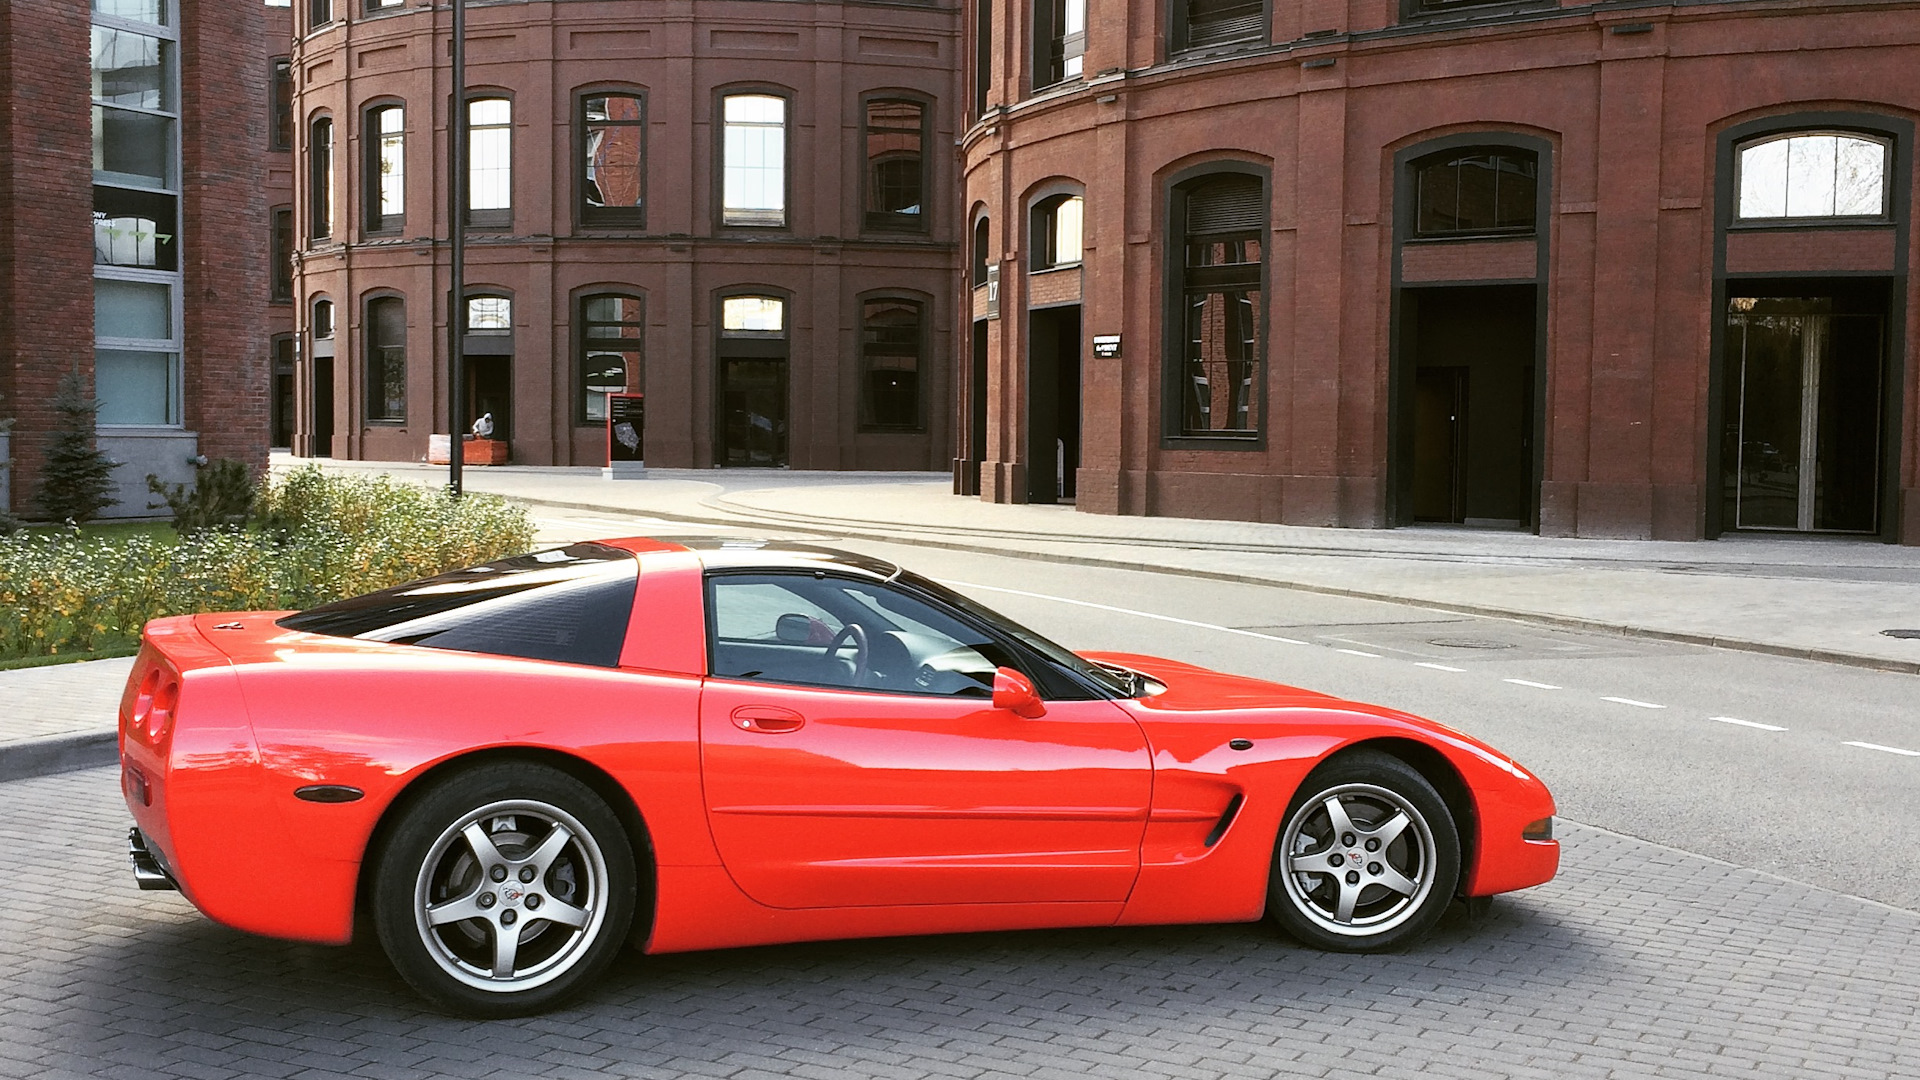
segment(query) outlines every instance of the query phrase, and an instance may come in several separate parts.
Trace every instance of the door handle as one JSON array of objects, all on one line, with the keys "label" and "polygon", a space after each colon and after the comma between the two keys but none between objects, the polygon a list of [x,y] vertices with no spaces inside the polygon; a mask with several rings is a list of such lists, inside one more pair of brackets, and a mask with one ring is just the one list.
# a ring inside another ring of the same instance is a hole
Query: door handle
[{"label": "door handle", "polygon": [[806,722],[802,715],[792,710],[777,706],[761,705],[740,706],[732,711],[731,718],[736,727],[749,732],[774,734],[790,732],[799,729]]}]

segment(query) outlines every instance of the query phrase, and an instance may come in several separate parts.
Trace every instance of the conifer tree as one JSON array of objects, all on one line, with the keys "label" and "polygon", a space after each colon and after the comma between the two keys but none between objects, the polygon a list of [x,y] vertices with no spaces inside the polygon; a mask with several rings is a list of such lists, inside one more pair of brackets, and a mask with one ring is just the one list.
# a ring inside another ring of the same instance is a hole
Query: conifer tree
[{"label": "conifer tree", "polygon": [[83,380],[76,370],[63,376],[52,403],[56,414],[56,425],[50,437],[37,497],[40,510],[55,521],[87,522],[104,509],[119,502],[110,495],[110,472],[118,465],[93,444],[99,401],[86,395]]}]

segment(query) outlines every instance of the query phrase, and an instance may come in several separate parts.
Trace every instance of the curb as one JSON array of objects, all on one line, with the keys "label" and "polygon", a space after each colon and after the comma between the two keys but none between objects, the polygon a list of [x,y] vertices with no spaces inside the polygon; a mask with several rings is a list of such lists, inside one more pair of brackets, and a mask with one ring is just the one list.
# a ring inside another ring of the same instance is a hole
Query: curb
[{"label": "curb", "polygon": [[0,746],[0,783],[115,764],[118,759],[117,730],[109,729],[60,735],[8,743]]},{"label": "curb", "polygon": [[[1501,619],[1585,631],[1709,647],[1905,674],[1920,674],[1920,662],[1679,631],[1671,631],[1584,618],[1479,605],[1450,603],[1411,597],[1388,592],[1319,585],[1272,577],[1193,568],[1171,569],[1164,565],[1118,558],[1068,554],[999,547],[953,539],[931,526],[906,526],[907,532],[886,532],[858,522],[774,514],[764,518],[743,513],[733,518],[712,518],[650,510],[643,511],[567,501],[508,496],[531,505],[600,513],[629,514],[682,523],[738,527],[746,525],[833,536],[840,536],[1071,565],[1175,575],[1221,582],[1290,589],[1308,593],[1395,603],[1435,611]],[[1117,541],[1023,534],[1007,537],[1041,543],[1121,543]],[[1327,554],[1304,549],[1297,554]]]}]

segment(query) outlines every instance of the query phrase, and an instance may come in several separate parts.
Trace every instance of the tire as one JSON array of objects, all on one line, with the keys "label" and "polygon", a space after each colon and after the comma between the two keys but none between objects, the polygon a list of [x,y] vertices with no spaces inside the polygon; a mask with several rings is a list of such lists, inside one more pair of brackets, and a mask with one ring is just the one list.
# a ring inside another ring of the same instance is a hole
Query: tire
[{"label": "tire", "polygon": [[586,986],[611,964],[626,940],[635,909],[636,871],[628,836],[611,808],[584,783],[556,769],[528,762],[499,762],[456,773],[435,783],[406,806],[376,862],[373,896],[375,924],[384,950],[401,976],[424,996],[454,1013],[487,1018],[525,1015],[549,1009]]},{"label": "tire", "polygon": [[1453,817],[1433,785],[1407,763],[1381,752],[1361,750],[1338,757],[1315,770],[1302,784],[1286,814],[1276,844],[1268,891],[1268,908],[1283,929],[1305,945],[1336,952],[1390,951],[1415,941],[1431,929],[1451,902],[1460,873],[1460,841]]}]

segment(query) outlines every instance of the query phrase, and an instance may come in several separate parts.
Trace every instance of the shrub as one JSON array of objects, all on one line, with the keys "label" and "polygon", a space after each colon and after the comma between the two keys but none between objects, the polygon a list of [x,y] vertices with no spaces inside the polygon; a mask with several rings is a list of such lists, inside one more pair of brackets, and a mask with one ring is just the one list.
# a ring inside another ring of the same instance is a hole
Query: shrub
[{"label": "shrub", "polygon": [[[191,490],[184,484],[167,484],[151,473],[146,478],[149,491],[161,496],[173,515],[172,524],[177,531],[185,534],[222,526],[242,526],[248,520],[257,496],[257,486],[245,463],[230,459],[217,459],[201,469]],[[158,509],[157,505],[149,503],[149,509]]]},{"label": "shrub", "polygon": [[249,528],[212,528],[189,533],[172,542],[150,535],[119,537],[84,534],[76,528],[32,530],[0,539],[0,658],[88,651],[132,645],[145,621],[165,615],[203,611],[302,608],[528,550],[534,530],[524,508],[493,496],[469,494],[456,500],[446,493],[375,478],[330,477],[308,467],[266,484],[256,505],[266,525]]},{"label": "shrub", "polygon": [[94,445],[95,421],[100,402],[86,395],[84,382],[78,372],[71,371],[61,379],[52,402],[56,415],[56,424],[48,440],[46,462],[36,499],[43,513],[55,521],[85,523],[119,501],[110,495],[110,472],[118,465]]}]

